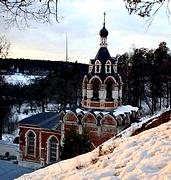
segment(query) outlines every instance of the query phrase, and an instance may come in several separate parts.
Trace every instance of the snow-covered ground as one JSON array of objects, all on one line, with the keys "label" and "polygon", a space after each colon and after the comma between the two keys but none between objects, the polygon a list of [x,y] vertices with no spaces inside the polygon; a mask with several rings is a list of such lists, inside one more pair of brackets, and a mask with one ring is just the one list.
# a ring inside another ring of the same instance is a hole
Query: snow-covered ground
[{"label": "snow-covered ground", "polygon": [[25,173],[33,172],[32,171],[32,170],[28,168],[18,166],[17,164],[13,164],[12,162],[8,161],[0,160],[0,179],[3,180],[13,180],[13,179],[18,177]]},{"label": "snow-covered ground", "polygon": [[[121,133],[121,138],[113,138],[101,145],[102,149],[98,148],[93,151],[89,153],[78,156],[72,159],[66,160],[36,171],[30,174],[27,174],[17,179],[22,180],[28,180],[32,179],[37,180],[50,180],[54,179],[59,180],[70,180],[74,179],[83,180],[116,180],[122,179],[128,180],[149,179],[153,180],[164,179],[171,179],[171,121],[168,122],[157,127],[143,132],[135,136],[129,137],[133,130],[142,125],[144,123],[142,122],[133,125],[125,131]],[[151,118],[144,120],[145,123]],[[160,115],[158,114],[156,117]]]},{"label": "snow-covered ground", "polygon": [[9,84],[15,85],[19,85],[23,86],[24,85],[28,85],[34,83],[35,78],[36,79],[40,79],[45,78],[45,76],[41,76],[29,75],[25,75],[21,73],[16,73],[12,75],[4,75],[5,82],[7,82]]}]

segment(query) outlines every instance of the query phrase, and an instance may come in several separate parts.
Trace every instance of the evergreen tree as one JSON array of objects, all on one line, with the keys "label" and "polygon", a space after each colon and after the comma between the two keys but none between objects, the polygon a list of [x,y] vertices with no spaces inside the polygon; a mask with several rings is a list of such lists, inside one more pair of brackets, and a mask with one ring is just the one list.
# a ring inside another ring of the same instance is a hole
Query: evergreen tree
[{"label": "evergreen tree", "polygon": [[62,160],[72,158],[81,154],[87,153],[88,152],[92,150],[93,148],[89,134],[87,130],[85,129],[84,128],[82,135],[78,134],[74,128],[71,128],[69,132],[66,135],[63,141],[63,146],[61,148],[61,158]]}]

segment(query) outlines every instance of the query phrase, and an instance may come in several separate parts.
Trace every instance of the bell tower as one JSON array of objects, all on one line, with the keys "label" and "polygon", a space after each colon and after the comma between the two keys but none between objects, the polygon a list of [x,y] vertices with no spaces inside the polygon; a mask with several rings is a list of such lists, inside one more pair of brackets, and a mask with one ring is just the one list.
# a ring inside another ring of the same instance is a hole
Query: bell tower
[{"label": "bell tower", "polygon": [[90,60],[88,74],[84,76],[83,82],[82,85],[82,105],[84,108],[93,109],[106,110],[110,110],[115,109],[122,104],[122,80],[121,76],[117,73],[117,61],[115,58],[111,57],[109,52],[107,48],[107,37],[109,33],[105,26],[106,24],[106,13],[104,13],[104,17],[103,26],[101,30],[99,31],[100,39],[100,47],[95,57],[95,58]]}]

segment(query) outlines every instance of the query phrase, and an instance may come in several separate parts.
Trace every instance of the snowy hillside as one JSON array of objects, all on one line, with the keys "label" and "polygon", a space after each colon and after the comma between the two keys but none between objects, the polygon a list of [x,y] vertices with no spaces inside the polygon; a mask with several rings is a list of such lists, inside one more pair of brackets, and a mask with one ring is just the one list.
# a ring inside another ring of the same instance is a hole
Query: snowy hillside
[{"label": "snowy hillside", "polygon": [[97,180],[101,179],[106,180],[131,179],[171,179],[171,121],[168,122],[157,127],[143,132],[135,136],[127,137],[131,132],[133,127],[128,129],[122,134],[120,138],[115,139],[111,139],[102,145],[102,150],[98,148],[91,152],[71,159],[60,162],[50,166],[43,169],[38,170],[30,174],[22,176],[18,179],[23,180],[27,180],[31,179],[38,180],[48,180],[52,179],[75,180],[79,179],[84,180],[92,179]]},{"label": "snowy hillside", "polygon": [[41,76],[29,75],[25,75],[21,73],[16,73],[12,75],[4,75],[4,77],[5,81],[9,84],[15,85],[19,85],[23,86],[24,85],[28,85],[35,82],[33,81],[36,79],[41,79],[45,77],[46,76]]}]

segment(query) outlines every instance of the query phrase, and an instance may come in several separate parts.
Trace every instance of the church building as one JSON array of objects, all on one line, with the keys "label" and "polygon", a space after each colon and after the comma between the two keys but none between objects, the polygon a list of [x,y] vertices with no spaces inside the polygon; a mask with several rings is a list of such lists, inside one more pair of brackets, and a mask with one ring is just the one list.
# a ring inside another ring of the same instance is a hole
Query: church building
[{"label": "church building", "polygon": [[93,145],[96,147],[107,140],[116,135],[129,126],[131,122],[139,117],[139,111],[137,107],[133,107],[129,105],[122,105],[122,84],[123,86],[122,77],[118,74],[117,67],[117,59],[111,57],[107,47],[107,43],[108,31],[105,24],[105,12],[103,26],[99,33],[100,37],[100,47],[94,59],[91,59],[89,65],[89,69],[82,82],[82,106],[74,109],[66,109],[59,112],[47,112],[34,115],[19,122],[20,132],[20,139],[19,143],[20,151],[20,159],[19,163],[24,166],[32,165],[34,167],[40,167],[55,162],[59,160],[60,149],[59,146],[62,142],[65,136],[70,130],[71,128],[75,128],[78,133],[81,135],[85,127],[89,132]]}]

